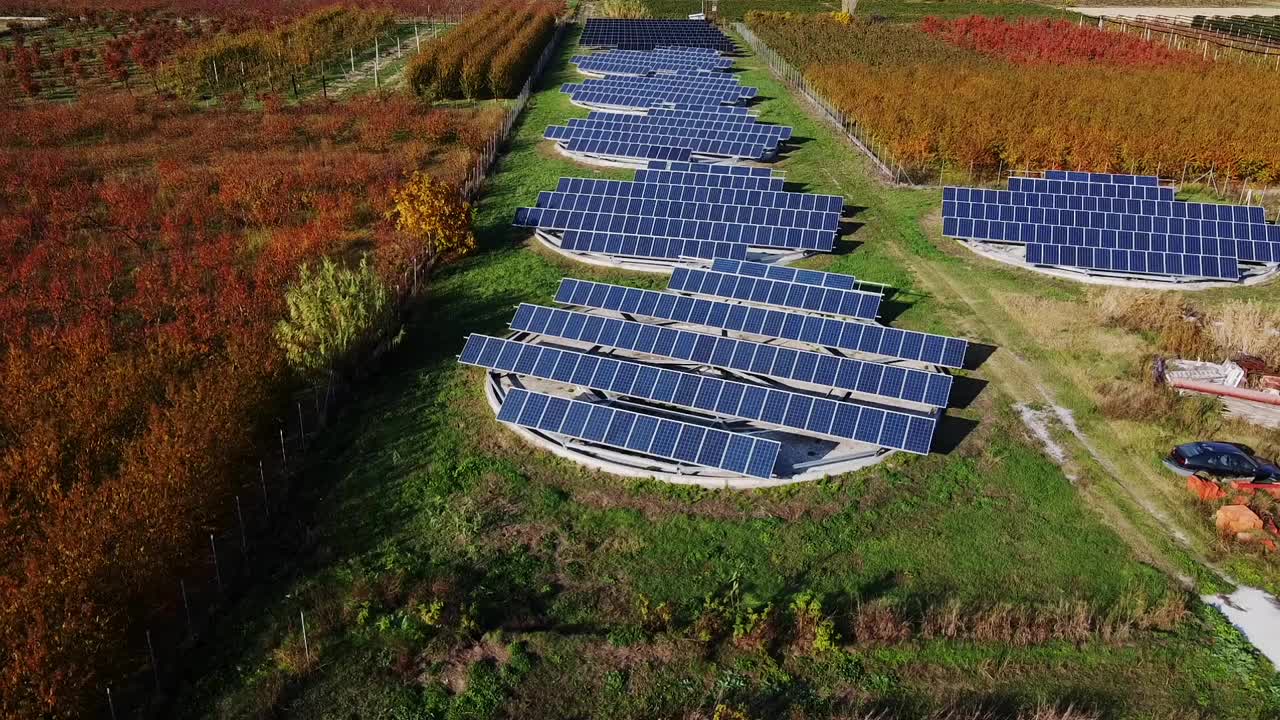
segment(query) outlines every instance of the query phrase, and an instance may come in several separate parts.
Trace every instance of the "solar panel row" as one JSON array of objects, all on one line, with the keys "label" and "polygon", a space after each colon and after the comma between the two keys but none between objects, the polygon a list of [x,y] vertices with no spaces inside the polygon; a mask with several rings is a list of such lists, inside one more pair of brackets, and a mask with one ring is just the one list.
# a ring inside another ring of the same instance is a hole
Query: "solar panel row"
[{"label": "solar panel row", "polygon": [[587,119],[570,119],[566,126],[600,129],[621,130],[643,128],[647,130],[688,134],[692,131],[757,133],[767,137],[782,140],[790,139],[791,127],[756,123],[752,118],[737,115],[725,116],[730,119],[696,119],[647,113],[643,115],[628,113],[607,113],[594,110]]},{"label": "solar panel row", "polygon": [[1008,182],[1008,190],[1015,191],[1130,199],[1166,201],[1173,201],[1175,197],[1174,188],[1069,181],[1011,177]]},{"label": "solar panel row", "polygon": [[949,375],[852,359],[830,354],[641,323],[574,311],[521,304],[511,323],[512,329],[550,337],[568,339],[608,348],[619,349],[787,380],[791,380],[887,398],[945,407],[948,401],[952,380]]},{"label": "solar panel row", "polygon": [[740,175],[714,175],[703,173],[682,172],[663,170],[638,170],[635,175],[635,182],[680,185],[698,187],[718,187],[748,190],[781,191],[786,181],[782,178],[776,178]]},{"label": "solar panel row", "polygon": [[[1262,207],[1135,198],[1138,191],[1160,191],[1170,198],[1173,189],[1159,187],[1154,178],[1055,172],[1050,180],[1010,180],[1011,191],[970,188],[945,188],[943,206],[943,235],[965,239],[1028,244],[1028,263],[1140,274],[1172,275],[1193,278],[1240,279],[1239,262],[1280,262],[1280,227],[1266,223]],[[1133,189],[1127,198],[1122,191],[1111,198],[1097,192],[1097,188]]]},{"label": "solar panel row", "polygon": [[843,207],[843,200],[840,196],[803,193],[703,187],[630,181],[602,180],[583,178],[561,178],[558,188],[560,192],[618,198],[639,198],[728,204],[755,207],[773,208],[840,213]]},{"label": "solar panel row", "polygon": [[578,43],[585,47],[610,46],[625,49],[650,50],[665,46],[677,46],[689,48],[706,48],[724,52],[734,52],[736,48],[732,41],[716,27],[702,20],[643,20],[600,18],[589,18]]},{"label": "solar panel row", "polygon": [[760,135],[751,135],[743,133],[711,133],[706,137],[697,137],[660,132],[646,133],[558,126],[548,126],[543,137],[567,143],[580,142],[613,143],[610,146],[621,151],[613,157],[647,159],[652,156],[632,148],[655,147],[680,148],[699,155],[762,160],[776,152],[776,141],[763,140]]},{"label": "solar panel row", "polygon": [[499,421],[659,458],[712,467],[763,479],[771,477],[782,445],[775,441],[664,418],[658,418],[636,412],[573,399],[562,398],[517,388],[508,393],[498,414]]},{"label": "solar panel row", "polygon": [[583,230],[645,236],[734,242],[761,247],[829,251],[833,248],[834,232],[800,228],[701,220],[670,219],[666,217],[659,217],[536,208],[518,208],[515,221],[516,225],[547,230]]},{"label": "solar panel row", "polygon": [[656,73],[677,72],[714,72],[726,70],[732,65],[732,60],[721,57],[717,54],[680,52],[669,47],[646,52],[627,50],[610,50],[585,56],[576,56],[570,60],[580,71],[601,74],[650,75]]},{"label": "solar panel row", "polygon": [[647,365],[641,363],[572,350],[532,345],[515,341],[474,334],[468,337],[460,361],[484,368],[567,383],[625,397],[630,397],[820,436],[857,441],[927,455],[937,421],[930,415],[875,407],[846,400],[836,400],[798,392]]},{"label": "solar panel row", "polygon": [[[676,222],[684,220],[819,231],[833,237],[840,216],[836,213],[705,202],[694,202],[586,195],[543,191],[538,196],[538,207],[542,209],[626,216],[641,219]],[[699,238],[733,241],[727,238]],[[646,234],[641,226],[636,225],[642,234]]]},{"label": "solar panel row", "polygon": [[965,340],[789,311],[763,308],[580,280],[564,278],[555,299],[563,304],[602,309],[628,314],[707,326],[761,337],[791,340],[885,357],[899,358],[955,368],[963,367],[968,344]]},{"label": "solar panel row", "polygon": [[559,245],[564,250],[596,253],[615,256],[654,259],[676,259],[687,258],[708,259],[723,258],[742,259],[746,257],[747,246],[741,243],[719,242],[685,239],[659,238],[610,233],[570,230],[563,233]]},{"label": "solar panel row", "polygon": [[577,139],[569,140],[564,146],[567,151],[577,154],[621,158],[671,160],[688,161],[693,153],[687,148],[629,143],[592,139]]},{"label": "solar panel row", "polygon": [[712,270],[723,273],[770,279],[847,290],[854,290],[857,284],[857,279],[850,275],[789,267],[779,265],[745,261],[719,260],[712,265]]},{"label": "solar panel row", "polygon": [[1224,204],[1128,199],[1032,192],[1026,192],[956,187],[946,187],[944,191],[944,201],[972,202],[990,205],[1038,207],[1044,209],[1060,209],[1194,220],[1206,220],[1247,224],[1265,224],[1265,210],[1260,206],[1245,206]]},{"label": "solar panel row", "polygon": [[812,311],[831,315],[873,320],[878,316],[882,296],[877,293],[829,288],[813,285],[682,267],[674,268],[668,287],[669,290],[716,297],[730,298],[757,303]]},{"label": "solar panel row", "polygon": [[1028,263],[1127,273],[1153,274],[1238,281],[1240,275],[1237,262],[1234,258],[1221,258],[1204,255],[1119,249],[1064,246],[1030,243],[1027,247],[1026,259]]},{"label": "solar panel row", "polygon": [[1046,179],[1075,181],[1080,182],[1105,183],[1154,187],[1159,186],[1159,178],[1155,176],[1080,172],[1072,171],[1051,170],[1044,173]]}]

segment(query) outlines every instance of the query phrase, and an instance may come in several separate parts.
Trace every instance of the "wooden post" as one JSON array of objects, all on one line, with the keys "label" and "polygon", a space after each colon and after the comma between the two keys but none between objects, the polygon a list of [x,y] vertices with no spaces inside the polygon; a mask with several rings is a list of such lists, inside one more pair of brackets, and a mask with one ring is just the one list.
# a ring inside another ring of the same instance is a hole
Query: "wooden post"
[{"label": "wooden post", "polygon": [[380,58],[380,47],[377,36],[375,39],[375,59],[374,70],[375,88],[380,88],[379,72]]},{"label": "wooden post", "polygon": [[351,73],[354,75],[356,69],[354,59],[354,49],[349,47]]}]

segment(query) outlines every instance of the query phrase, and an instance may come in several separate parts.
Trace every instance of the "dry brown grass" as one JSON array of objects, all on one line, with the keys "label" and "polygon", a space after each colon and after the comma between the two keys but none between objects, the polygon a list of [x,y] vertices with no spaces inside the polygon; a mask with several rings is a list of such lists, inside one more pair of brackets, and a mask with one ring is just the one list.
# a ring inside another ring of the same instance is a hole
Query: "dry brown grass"
[{"label": "dry brown grass", "polygon": [[1101,294],[1093,297],[1094,310],[1103,325],[1122,328],[1135,332],[1149,332],[1159,334],[1167,328],[1182,322],[1193,313],[1182,297],[1170,292],[1144,291],[1119,288],[1110,288]]},{"label": "dry brown grass", "polygon": [[[1101,716],[1096,712],[1076,708],[1070,705],[1063,707],[1048,705],[1039,705],[1034,707],[1021,710],[1015,714],[999,713],[979,708],[949,708],[932,712],[923,720],[1100,720]],[[893,714],[887,710],[872,710],[853,715],[842,716],[841,720],[898,720],[901,716]]]},{"label": "dry brown grass", "polygon": [[890,645],[908,641],[913,634],[911,626],[901,615],[894,606],[883,600],[878,600],[861,604],[854,610],[851,622],[855,642],[860,645],[873,646]]},{"label": "dry brown grass", "polygon": [[1208,324],[1209,332],[1218,346],[1227,354],[1244,353],[1260,357],[1273,367],[1280,366],[1280,334],[1276,333],[1280,325],[1280,310],[1257,301],[1230,301],[1214,309]]},{"label": "dry brown grass", "polygon": [[1144,422],[1157,422],[1182,434],[1201,436],[1213,434],[1223,423],[1218,399],[1201,396],[1181,396],[1167,386],[1157,385],[1150,381],[1116,380],[1102,384],[1099,407],[1104,416],[1110,419]]},{"label": "dry brown grass", "polygon": [[298,677],[304,675],[316,667],[320,648],[308,637],[309,642],[305,643],[300,632],[288,635],[282,643],[272,653],[276,666],[285,674],[292,677]]}]

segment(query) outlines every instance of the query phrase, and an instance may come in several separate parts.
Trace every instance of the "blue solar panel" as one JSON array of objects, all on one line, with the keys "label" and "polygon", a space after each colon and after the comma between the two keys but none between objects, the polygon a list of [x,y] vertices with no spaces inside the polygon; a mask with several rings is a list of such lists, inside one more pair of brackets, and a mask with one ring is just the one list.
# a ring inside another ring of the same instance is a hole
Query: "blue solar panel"
[{"label": "blue solar panel", "polygon": [[[474,343],[484,345],[479,351],[464,349],[462,357],[479,357],[473,364],[492,370],[539,377],[626,396],[767,424],[795,432],[853,440],[857,424],[874,418],[874,434],[863,442],[919,454],[928,454],[937,418],[927,414],[875,408],[846,400],[837,400],[743,382],[684,372],[570,350],[530,345],[515,341],[473,334],[467,338],[467,345]],[[555,357],[553,370],[545,376],[535,375],[536,367],[551,365],[541,360],[548,356]],[[738,401],[734,408],[719,401],[727,389]],[[518,363],[523,356],[530,358],[530,370],[522,372]],[[824,408],[818,415],[826,423],[810,423],[816,407]]]},{"label": "blue solar panel", "polygon": [[[766,479],[771,477],[781,445],[774,441],[644,414],[627,410],[515,388],[508,393],[498,414],[499,421],[673,461],[677,460]],[[678,458],[672,453],[676,446],[693,449],[686,458]]]},{"label": "blue solar panel", "polygon": [[699,187],[719,187],[748,190],[781,191],[784,187],[786,181],[782,178],[761,177],[740,175],[714,175],[701,173],[678,172],[663,170],[637,170],[634,182],[645,183],[683,185]]},{"label": "blue solar panel", "polygon": [[[791,128],[782,126],[728,121],[671,119],[646,115],[632,115],[594,111],[588,119],[570,119],[564,127],[582,130],[595,130],[653,134],[667,134],[691,137],[720,138],[731,134],[736,141],[756,139],[760,142],[775,146],[791,137]],[[625,115],[631,119],[616,119]]]},{"label": "blue solar panel", "polygon": [[623,198],[638,198],[687,202],[699,202],[728,205],[840,213],[843,207],[843,198],[837,196],[787,192],[759,191],[742,189],[668,185],[612,180],[601,180],[586,178],[561,178],[557,188],[557,192],[593,196]]},{"label": "blue solar panel", "polygon": [[722,260],[714,263],[711,269],[718,272],[784,281],[853,291],[857,285],[857,278],[850,275],[797,268],[778,265],[745,261]]},{"label": "blue solar panel", "polygon": [[511,329],[725,368],[786,380],[792,380],[855,392],[943,407],[948,403],[952,378],[945,374],[869,362],[818,352],[781,347],[769,344],[677,329],[522,303],[511,323]]},{"label": "blue solar panel", "polygon": [[1097,173],[1072,171],[1051,170],[1045,172],[1045,179],[1066,180],[1080,182],[1134,185],[1154,187],[1159,186],[1159,178],[1154,176],[1123,174]]},{"label": "blue solar panel", "polygon": [[514,223],[515,225],[556,231],[577,230],[635,235],[646,237],[660,237],[742,243],[753,246],[830,251],[833,247],[834,233],[814,230],[711,221],[671,219],[664,217],[645,217],[584,211],[559,210],[538,208],[518,208]]},{"label": "blue solar panel", "polygon": [[708,72],[728,70],[734,62],[716,53],[691,53],[672,48],[664,48],[651,51],[611,50],[572,58],[571,62],[581,71],[602,74],[622,73],[627,74],[645,74],[679,72]]},{"label": "blue solar panel", "polygon": [[1135,185],[1120,185],[1109,183],[1078,182],[1067,180],[1057,180],[1011,177],[1008,182],[1009,191],[1031,192],[1064,195],[1074,195],[1129,199],[1161,201],[1173,201],[1175,197],[1174,189],[1166,187],[1154,187]]},{"label": "blue solar panel", "polygon": [[564,304],[605,309],[640,316],[695,324],[764,337],[785,339],[888,357],[900,358],[962,369],[968,345],[965,340],[801,313],[748,306],[659,292],[566,278],[561,284],[555,300]]},{"label": "blue solar panel", "polygon": [[649,77],[632,77],[628,76],[587,79],[580,84],[583,89],[647,88],[674,89],[685,91],[710,91],[725,90],[741,94],[748,98],[747,92],[756,88],[742,85],[737,75],[722,73],[683,73]]},{"label": "blue solar panel", "polygon": [[[953,201],[959,206],[964,204],[1002,207],[1009,206],[1051,211],[1097,214],[1128,215],[1151,218],[1145,222],[1154,222],[1156,218],[1166,220],[1215,222],[1229,225],[1265,223],[1264,208],[1255,206],[1132,199],[957,187],[944,188],[944,201]],[[1222,237],[1236,237],[1230,234]]]},{"label": "blue solar panel", "polygon": [[548,126],[544,132],[544,137],[562,142],[575,139],[581,139],[620,143],[687,148],[693,153],[704,155],[735,158],[762,159],[772,156],[777,152],[778,140],[760,134],[704,131],[676,132],[665,132],[661,129],[647,129],[641,128],[614,130],[580,127]]},{"label": "blue solar panel", "polygon": [[567,151],[583,155],[642,160],[662,159],[667,160],[689,160],[692,150],[685,148],[645,144],[583,139],[572,139],[563,145]]},{"label": "blue solar panel", "polygon": [[1187,254],[1052,245],[1037,243],[1028,243],[1026,261],[1032,264],[1138,274],[1166,275],[1238,281],[1240,274],[1236,259]]},{"label": "blue solar panel", "polygon": [[578,43],[583,47],[608,46],[626,49],[647,50],[671,46],[677,46],[685,49],[694,48],[712,49],[724,52],[734,52],[736,48],[730,39],[715,26],[703,20],[663,19],[633,19],[589,18]]},{"label": "blue solar panel", "polygon": [[682,292],[735,299],[750,302],[808,310],[832,315],[865,319],[876,319],[882,297],[877,293],[823,287],[815,285],[682,267],[678,267],[673,270],[668,289]]},{"label": "blue solar panel", "polygon": [[747,246],[740,243],[718,242],[671,238],[658,238],[608,233],[587,232],[571,230],[564,232],[559,245],[564,250],[597,253],[622,257],[665,259],[695,258],[702,259],[730,258],[741,259],[746,256]]},{"label": "blue solar panel", "polygon": [[[542,209],[624,215],[672,220],[689,220],[749,224],[760,226],[807,229],[832,234],[838,229],[839,213],[771,207],[763,207],[727,202],[671,200],[637,197],[579,194],[544,191],[538,195],[538,207]],[[744,196],[756,194],[744,192]],[[630,228],[622,232],[633,232]],[[783,198],[777,202],[787,201]]]},{"label": "blue solar panel", "polygon": [[740,139],[732,134],[723,134],[719,137],[689,137],[660,133],[646,134],[549,126],[545,132],[545,137],[563,142],[567,150],[574,151],[573,147],[593,147],[597,149],[585,151],[601,155],[634,158],[651,158],[640,149],[647,147],[663,147],[684,149],[687,153],[707,156],[754,159],[761,160],[776,154],[776,145],[761,141],[758,136],[741,136],[747,139]]},{"label": "blue solar panel", "polygon": [[767,168],[728,164],[653,161],[647,167],[652,170],[666,170],[678,172],[685,172],[702,173],[716,175],[742,175],[760,177],[773,177],[773,171]]}]

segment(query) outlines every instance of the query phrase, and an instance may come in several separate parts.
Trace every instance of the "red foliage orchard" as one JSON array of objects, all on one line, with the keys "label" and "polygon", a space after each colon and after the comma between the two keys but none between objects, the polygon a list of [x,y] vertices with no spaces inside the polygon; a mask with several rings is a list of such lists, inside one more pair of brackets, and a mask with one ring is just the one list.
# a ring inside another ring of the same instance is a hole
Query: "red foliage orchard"
[{"label": "red foliage orchard", "polygon": [[1047,63],[1051,64],[1098,63],[1120,66],[1143,67],[1198,64],[1202,61],[1197,55],[1146,41],[1140,37],[1083,26],[1063,20],[1019,21],[1011,22],[1001,17],[975,15],[951,20],[943,20],[933,17],[924,18],[920,26],[925,32],[954,45],[1021,64]]},{"label": "red foliage orchard", "polygon": [[43,104],[9,112],[0,132],[0,365],[0,713],[6,717],[83,716],[97,701],[103,685],[135,666],[126,644],[141,635],[144,612],[171,605],[179,578],[206,556],[208,530],[225,527],[242,479],[250,478],[264,430],[273,427],[282,395],[291,385],[271,331],[283,311],[283,293],[301,263],[366,249],[384,274],[398,276],[410,257],[385,218],[393,189],[416,167],[456,183],[475,159],[470,151],[439,144],[440,128],[496,127],[498,115],[466,110],[435,110],[426,115],[406,96],[286,108],[268,99],[264,113],[234,109],[200,112],[180,103],[117,94],[93,96],[74,105]]}]

